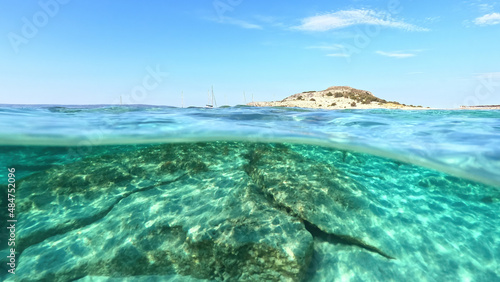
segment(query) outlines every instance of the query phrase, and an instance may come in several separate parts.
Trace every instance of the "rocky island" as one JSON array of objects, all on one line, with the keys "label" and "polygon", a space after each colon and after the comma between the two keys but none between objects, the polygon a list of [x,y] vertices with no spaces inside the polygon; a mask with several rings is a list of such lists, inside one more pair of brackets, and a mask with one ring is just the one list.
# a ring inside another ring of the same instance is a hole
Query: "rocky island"
[{"label": "rocky island", "polygon": [[295,107],[310,108],[333,109],[371,109],[378,108],[401,109],[421,109],[422,106],[407,105],[393,101],[389,101],[376,97],[370,91],[356,89],[348,86],[332,86],[325,90],[317,91],[308,91],[292,95],[280,101],[264,102],[253,102],[246,104],[250,106],[265,107]]}]

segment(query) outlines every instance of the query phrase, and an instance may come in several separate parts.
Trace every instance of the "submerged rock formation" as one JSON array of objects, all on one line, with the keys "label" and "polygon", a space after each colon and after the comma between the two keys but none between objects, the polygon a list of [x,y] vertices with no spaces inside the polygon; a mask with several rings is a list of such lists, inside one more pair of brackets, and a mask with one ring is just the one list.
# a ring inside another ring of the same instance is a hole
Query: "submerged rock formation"
[{"label": "submerged rock formation", "polygon": [[129,277],[182,275],[200,279],[239,281],[299,281],[303,279],[311,261],[315,240],[353,246],[359,251],[366,251],[384,260],[393,257],[382,250],[389,248],[370,237],[374,225],[371,213],[363,208],[371,203],[366,189],[329,164],[312,161],[282,145],[215,142],[214,143],[157,145],[126,152],[109,152],[45,170],[27,177],[19,181],[18,242],[19,261],[15,279],[21,281],[40,280],[65,281],[94,276],[115,277]]},{"label": "submerged rock formation", "polygon": [[295,107],[310,108],[333,109],[367,109],[378,108],[401,109],[416,109],[423,108],[420,106],[407,105],[392,101],[387,101],[374,96],[371,92],[357,89],[347,86],[333,86],[321,91],[308,91],[292,95],[280,101],[264,102],[257,102],[247,103],[251,106],[266,107]]},{"label": "submerged rock formation", "polygon": [[[311,234],[328,242],[334,241],[338,243],[357,246],[379,254],[387,258],[395,259],[377,248],[355,237],[363,236],[368,242],[373,239],[366,236],[371,233],[376,224],[373,220],[375,216],[365,208],[372,202],[371,196],[362,185],[345,176],[342,172],[331,165],[319,162],[314,162],[290,150],[286,146],[279,144],[272,146],[261,144],[256,144],[246,157],[249,161],[245,168],[247,173],[262,190],[269,200],[270,204],[300,219]],[[348,213],[349,220],[344,219]]]}]

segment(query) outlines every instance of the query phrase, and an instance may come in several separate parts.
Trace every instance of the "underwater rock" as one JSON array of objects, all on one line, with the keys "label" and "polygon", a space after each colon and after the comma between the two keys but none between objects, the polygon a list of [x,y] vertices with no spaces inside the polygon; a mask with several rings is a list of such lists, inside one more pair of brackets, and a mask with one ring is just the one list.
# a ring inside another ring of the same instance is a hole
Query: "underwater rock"
[{"label": "underwater rock", "polygon": [[[15,279],[21,281],[38,280],[65,281],[91,276],[128,277],[151,275],[188,275],[195,278],[235,281],[299,281],[304,277],[313,252],[313,238],[299,219],[275,208],[242,169],[247,160],[241,156],[248,151],[243,144],[217,142],[212,144],[160,145],[127,153],[105,155],[58,167],[28,177],[22,181],[20,191],[25,190],[19,214],[19,222],[25,221],[19,241],[26,246],[20,257]],[[228,162],[228,156],[232,156],[232,161]]]},{"label": "underwater rock", "polygon": [[[18,181],[17,197],[19,230],[17,234],[20,253],[26,247],[40,242],[46,238],[72,230],[88,224],[102,218],[117,203],[126,196],[138,191],[151,188],[159,184],[172,182],[188,173],[184,168],[172,173],[166,173],[162,170],[160,161],[170,161],[161,154],[154,162],[148,155],[141,154],[152,150],[139,150],[133,154],[127,153],[105,155],[86,159],[81,161],[65,165],[57,166],[42,172],[34,174]],[[145,177],[146,171],[149,177]]]},{"label": "underwater rock", "polygon": [[331,165],[306,158],[283,144],[270,145],[264,144],[254,144],[252,148],[245,156],[248,160],[245,170],[267,197],[270,203],[276,207],[309,223],[326,235],[336,236],[338,242],[354,245],[379,254],[387,258],[393,258],[378,249],[389,249],[391,240],[380,231],[376,218],[368,207],[376,202],[366,188]]}]

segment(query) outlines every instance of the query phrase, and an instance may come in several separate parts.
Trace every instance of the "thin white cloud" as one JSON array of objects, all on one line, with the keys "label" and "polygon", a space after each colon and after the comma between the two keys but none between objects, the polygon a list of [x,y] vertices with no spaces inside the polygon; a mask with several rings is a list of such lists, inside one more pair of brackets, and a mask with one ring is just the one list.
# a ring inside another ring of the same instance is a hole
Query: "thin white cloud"
[{"label": "thin white cloud", "polygon": [[332,45],[321,45],[309,46],[305,48],[308,49],[312,49],[329,50],[338,50],[344,48],[344,46],[340,44],[334,44]]},{"label": "thin white cloud", "polygon": [[383,56],[397,58],[407,58],[416,56],[416,54],[412,53],[393,52],[392,52],[376,51],[375,53]]},{"label": "thin white cloud", "polygon": [[482,12],[489,12],[493,10],[494,9],[494,5],[492,4],[487,3],[477,4],[479,10]]},{"label": "thin white cloud", "polygon": [[215,22],[222,24],[226,24],[238,26],[242,28],[249,29],[262,29],[264,28],[260,25],[256,24],[246,21],[230,17],[225,16],[223,17],[204,17],[203,19],[208,21]]},{"label": "thin white cloud", "polygon": [[424,22],[427,23],[432,23],[436,22],[441,21],[441,17],[439,16],[435,16],[433,17],[429,17],[425,18]]},{"label": "thin white cloud", "polygon": [[255,15],[254,18],[258,21],[262,23],[266,24],[266,26],[271,26],[281,28],[285,28],[285,24],[282,23],[278,18],[270,16],[259,15]]},{"label": "thin white cloud", "polygon": [[489,13],[491,14],[487,14],[481,17],[476,18],[474,21],[475,24],[480,26],[493,25],[500,24],[500,13]]},{"label": "thin white cloud", "polygon": [[331,53],[333,54],[328,54],[325,56],[334,57],[350,57],[350,54],[344,53]]},{"label": "thin white cloud", "polygon": [[498,3],[494,3],[490,0],[466,0],[468,1],[464,1],[464,3],[477,10],[482,13],[489,13],[493,12],[494,9],[497,4]]},{"label": "thin white cloud", "polygon": [[345,51],[347,51],[347,49],[344,45],[340,44],[333,44],[329,45],[319,45],[309,46],[305,48],[308,49],[316,49],[330,51],[336,53],[332,53],[326,54],[326,56],[331,57],[343,57],[347,58],[351,56],[352,55]]},{"label": "thin white cloud", "polygon": [[218,22],[223,23],[234,25],[247,29],[262,29],[262,26],[256,24],[250,23],[246,21],[229,17],[225,17],[220,21]]},{"label": "thin white cloud", "polygon": [[302,24],[299,26],[294,27],[294,29],[309,31],[325,31],[344,28],[355,25],[365,24],[400,29],[410,31],[428,31],[428,29],[400,21],[395,20],[387,13],[381,13],[365,9],[359,9],[355,10],[347,10],[339,11],[327,14],[308,17],[301,20]]}]

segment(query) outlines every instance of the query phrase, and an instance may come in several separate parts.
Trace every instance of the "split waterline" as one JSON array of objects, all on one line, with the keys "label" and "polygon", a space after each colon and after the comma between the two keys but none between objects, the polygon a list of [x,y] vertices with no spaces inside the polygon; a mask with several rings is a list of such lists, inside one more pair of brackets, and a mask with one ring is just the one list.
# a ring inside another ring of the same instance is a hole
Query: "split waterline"
[{"label": "split waterline", "polygon": [[[7,273],[8,230],[2,230],[2,279],[21,280],[85,280],[125,277],[146,281],[171,278],[200,280],[288,280],[327,281],[349,279],[366,281],[415,279],[420,280],[458,280],[490,281],[499,279],[500,227],[500,113],[493,111],[403,111],[386,110],[330,111],[297,109],[237,107],[220,109],[186,109],[144,106],[79,106],[1,106],[0,119],[5,126],[0,130],[0,162],[5,169],[0,174],[7,185],[9,168],[15,168],[16,274]],[[7,205],[9,194],[5,188],[0,194],[3,207]],[[5,212],[0,220],[5,223],[9,220]]]}]

